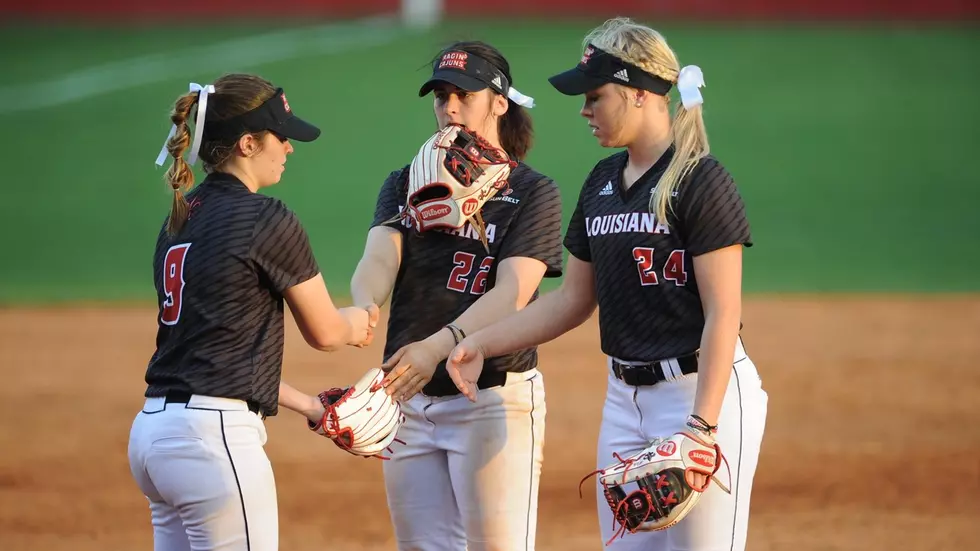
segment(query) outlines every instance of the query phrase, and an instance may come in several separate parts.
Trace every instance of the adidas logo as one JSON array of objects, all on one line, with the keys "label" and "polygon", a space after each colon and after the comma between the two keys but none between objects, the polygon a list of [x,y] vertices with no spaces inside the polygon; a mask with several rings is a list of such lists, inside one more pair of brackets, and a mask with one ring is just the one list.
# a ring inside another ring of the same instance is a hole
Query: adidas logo
[{"label": "adidas logo", "polygon": [[607,182],[606,186],[602,188],[598,194],[600,196],[606,196],[611,195],[615,192],[613,192],[613,187],[611,181]]},{"label": "adidas logo", "polygon": [[621,80],[625,82],[629,82],[629,78],[626,69],[622,69],[618,71],[612,75],[616,78]]},{"label": "adidas logo", "polygon": [[502,85],[501,77],[498,75],[492,80],[492,84],[499,88],[503,86]]}]

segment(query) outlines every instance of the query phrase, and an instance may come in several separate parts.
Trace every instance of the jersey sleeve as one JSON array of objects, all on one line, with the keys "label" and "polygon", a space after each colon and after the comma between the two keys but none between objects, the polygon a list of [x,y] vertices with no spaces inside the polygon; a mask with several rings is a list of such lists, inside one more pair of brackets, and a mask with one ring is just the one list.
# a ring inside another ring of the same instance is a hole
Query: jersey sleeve
[{"label": "jersey sleeve", "polygon": [[274,199],[262,210],[254,228],[252,246],[250,251],[251,259],[257,267],[260,273],[277,293],[281,294],[291,287],[315,277],[320,271],[316,261],[306,232],[299,220],[281,201]]},{"label": "jersey sleeve", "polygon": [[717,160],[709,157],[701,161],[685,184],[680,195],[678,213],[679,225],[687,250],[693,257],[736,244],[752,246],[750,228],[746,214],[744,203],[730,174]]},{"label": "jersey sleeve", "polygon": [[589,186],[592,176],[591,172],[583,186],[578,198],[576,207],[572,214],[566,233],[564,240],[564,246],[570,253],[580,260],[587,262],[592,262],[591,251],[586,226],[586,220],[584,212],[584,201],[586,190]]},{"label": "jersey sleeve", "polygon": [[527,196],[522,201],[521,207],[507,232],[507,238],[502,245],[499,261],[510,257],[526,257],[539,260],[546,265],[545,277],[559,277],[562,273],[561,225],[562,209],[559,187],[550,179],[545,179]]},{"label": "jersey sleeve", "polygon": [[401,169],[393,172],[387,177],[378,194],[374,216],[371,227],[382,226],[392,227],[406,233],[408,228],[398,220],[393,220],[401,211],[400,207],[404,207],[407,200],[407,188],[405,180],[406,169]]}]

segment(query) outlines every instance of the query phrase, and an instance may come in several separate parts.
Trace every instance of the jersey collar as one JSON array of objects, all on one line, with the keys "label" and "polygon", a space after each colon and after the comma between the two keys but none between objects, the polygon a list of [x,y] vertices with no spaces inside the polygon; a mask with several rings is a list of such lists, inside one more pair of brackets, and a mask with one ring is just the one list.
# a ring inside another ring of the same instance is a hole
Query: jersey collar
[{"label": "jersey collar", "polygon": [[617,189],[623,201],[627,202],[643,189],[651,188],[657,185],[656,181],[651,182],[653,177],[663,173],[673,157],[675,150],[673,143],[661,156],[628,190],[624,190],[624,172],[629,159],[628,151],[624,151],[618,170],[616,174],[619,179]]}]

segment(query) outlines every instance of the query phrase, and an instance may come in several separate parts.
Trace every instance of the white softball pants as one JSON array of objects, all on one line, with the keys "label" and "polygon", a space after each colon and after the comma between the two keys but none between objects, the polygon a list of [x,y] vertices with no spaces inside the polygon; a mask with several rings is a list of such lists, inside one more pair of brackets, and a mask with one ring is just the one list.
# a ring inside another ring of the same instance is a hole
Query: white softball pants
[{"label": "white softball pants", "polygon": [[[607,549],[613,551],[744,551],[746,542],[752,484],[758,460],[767,415],[768,395],[762,388],[760,376],[739,340],[735,351],[733,369],[718,421],[719,429],[716,439],[729,464],[732,480],[730,496],[712,483],[686,518],[671,528],[661,531],[628,533],[611,543]],[[683,375],[653,386],[631,387],[613,376],[610,372],[597,451],[597,468],[604,468],[616,462],[613,451],[625,457],[645,449],[653,438],[665,437],[685,429],[686,418],[692,411],[697,385],[697,374]],[[616,533],[612,513],[597,483],[597,507],[603,544]]]},{"label": "white softball pants", "polygon": [[175,403],[165,404],[163,398],[148,398],[132,426],[129,444],[129,458],[132,475],[149,502],[156,551],[272,551],[278,549],[278,514],[276,489],[272,468],[263,447],[267,439],[264,423],[259,415],[250,411],[244,401],[194,395],[187,404]]},{"label": "white softball pants", "polygon": [[462,396],[430,397],[418,394],[403,404],[405,420],[397,435],[406,445],[395,444],[389,461],[384,461],[384,474],[389,508],[399,551],[533,551],[535,547],[538,490],[542,461],[546,409],[543,377],[536,369],[525,373],[509,374],[505,386],[480,390],[475,404]]}]

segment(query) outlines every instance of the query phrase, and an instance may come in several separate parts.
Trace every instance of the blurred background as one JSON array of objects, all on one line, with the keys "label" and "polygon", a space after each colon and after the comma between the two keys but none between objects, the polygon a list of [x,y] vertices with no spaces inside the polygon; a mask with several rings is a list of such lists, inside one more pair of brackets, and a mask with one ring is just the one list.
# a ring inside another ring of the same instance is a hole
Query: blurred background
[{"label": "blurred background", "polygon": [[977,140],[978,37],[975,24],[959,21],[976,15],[976,4],[957,0],[878,2],[872,0],[779,2],[762,0],[631,1],[499,0],[484,4],[451,0],[279,0],[64,1],[6,4],[7,22],[0,37],[0,119],[5,124],[6,200],[0,203],[0,232],[10,238],[0,281],[0,302],[153,298],[149,277],[151,244],[172,197],[153,161],[169,130],[168,110],[191,81],[206,84],[224,72],[253,71],[284,87],[297,111],[324,128],[322,141],[298,145],[283,183],[268,192],[285,199],[307,225],[330,287],[342,292],[360,254],[377,190],[389,172],[408,163],[416,146],[435,128],[430,99],[416,97],[435,52],[454,39],[483,39],[497,46],[511,61],[515,87],[535,97],[536,144],[528,161],[563,186],[566,222],[585,176],[598,159],[612,152],[599,149],[579,114],[580,100],[555,93],[545,78],[578,62],[583,34],[609,16],[627,14],[662,31],[684,64],[697,64],[705,71],[705,116],[713,152],[730,168],[747,200],[757,242],[746,268],[747,291],[960,291],[976,289],[979,179],[966,161]]},{"label": "blurred background", "polygon": [[[610,16],[626,15],[662,31],[683,64],[698,64],[705,73],[705,118],[713,152],[732,172],[745,198],[756,245],[745,254],[745,340],[770,390],[770,418],[754,495],[749,549],[980,549],[975,523],[980,513],[980,431],[949,424],[978,418],[980,298],[980,178],[967,160],[979,145],[980,4],[965,0],[496,0],[484,3],[459,0],[37,0],[0,5],[0,116],[4,183],[0,211],[0,371],[7,381],[0,391],[0,544],[1,549],[150,549],[149,512],[129,476],[125,453],[129,424],[141,404],[143,368],[153,349],[155,299],[151,270],[153,245],[172,198],[155,158],[169,130],[168,110],[191,82],[206,84],[226,72],[256,72],[286,89],[292,109],[324,130],[320,141],[297,145],[281,184],[263,192],[283,198],[305,224],[331,293],[344,303],[383,178],[406,164],[434,128],[431,99],[416,96],[436,52],[454,39],[490,41],[510,59],[515,88],[535,98],[536,145],[527,161],[561,185],[566,225],[585,176],[599,159],[613,152],[598,147],[579,114],[580,100],[555,93],[546,78],[577,63],[584,34]],[[378,465],[357,462],[310,438],[294,419],[271,418],[269,453],[279,473],[283,549],[393,549]],[[542,369],[550,375],[549,422],[540,521],[540,549],[601,549],[591,497],[578,501],[574,484],[592,468],[604,377],[595,324],[545,346]],[[290,323],[285,372],[309,391],[344,384],[381,356],[380,345],[327,357],[307,349]],[[366,527],[363,541],[333,534],[353,522]]]}]

